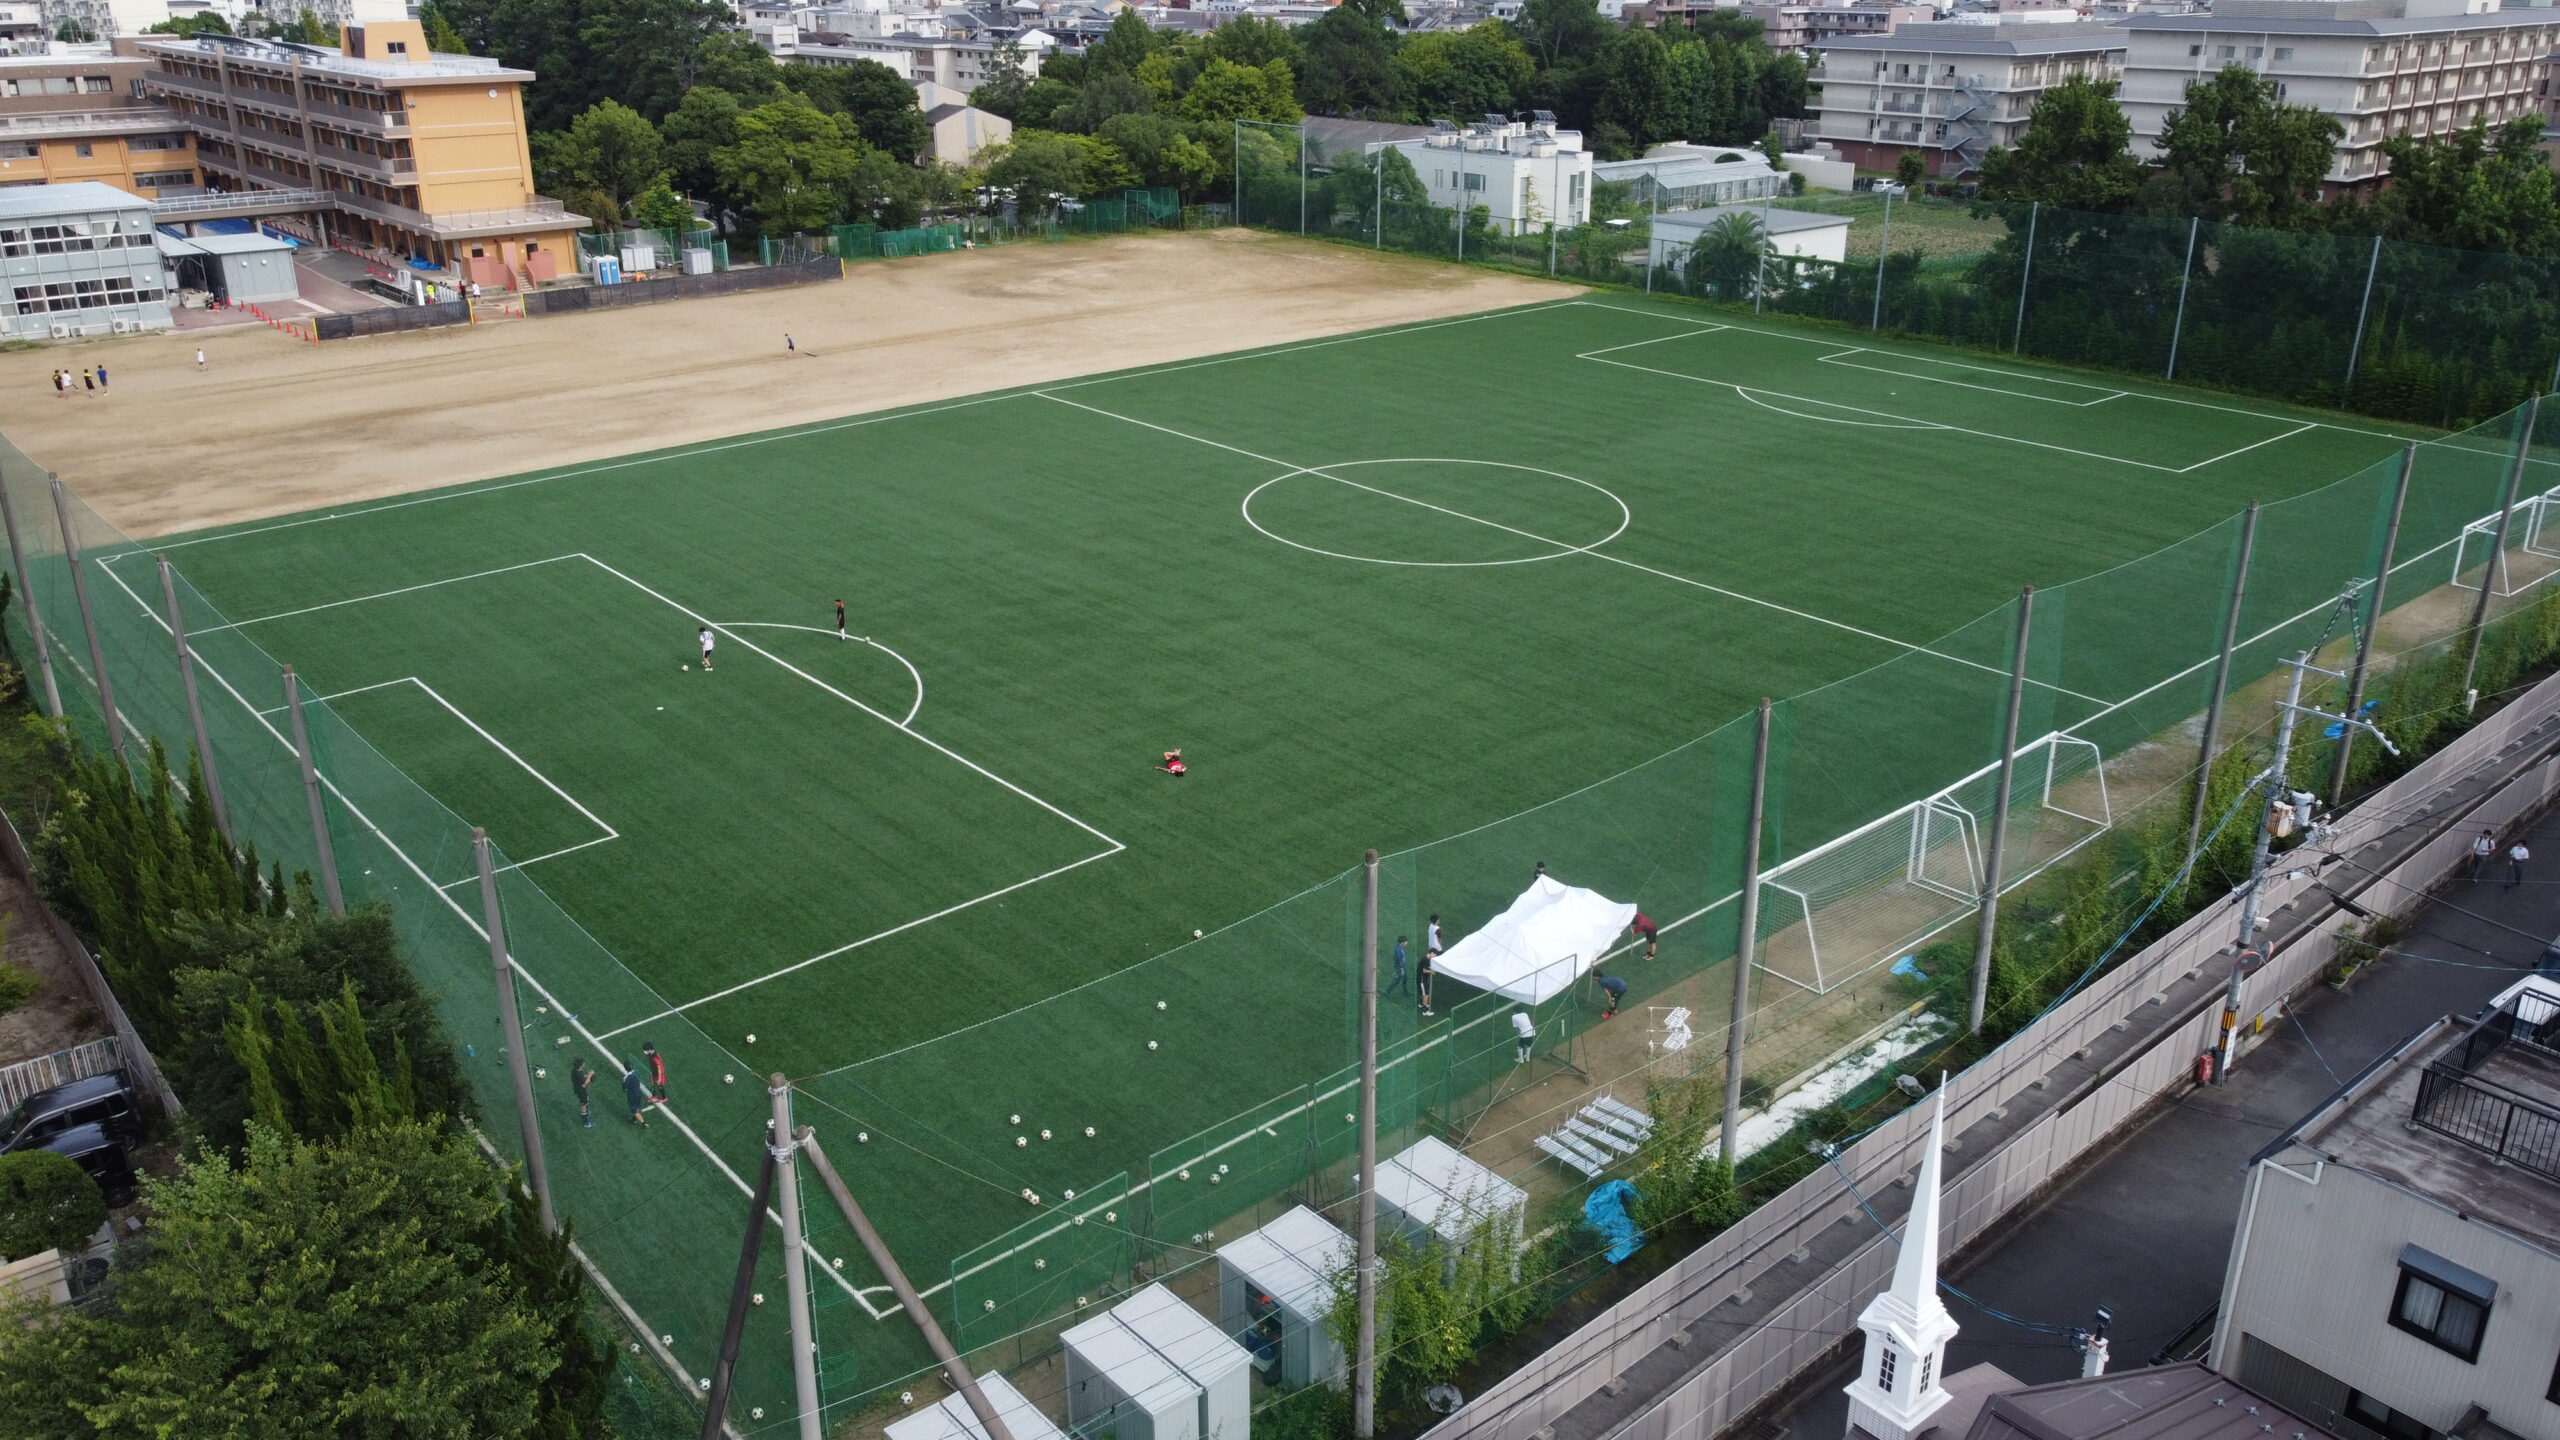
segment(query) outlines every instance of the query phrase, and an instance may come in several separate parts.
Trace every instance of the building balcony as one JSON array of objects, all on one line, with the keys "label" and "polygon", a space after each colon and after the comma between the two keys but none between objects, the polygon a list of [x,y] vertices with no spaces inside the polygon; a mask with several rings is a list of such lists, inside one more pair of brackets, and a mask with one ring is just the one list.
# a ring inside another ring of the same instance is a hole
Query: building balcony
[{"label": "building balcony", "polygon": [[417,172],[416,161],[410,157],[379,156],[342,148],[319,146],[311,151],[314,163],[323,167],[332,167],[356,176],[397,183],[412,182]]},{"label": "building balcony", "polygon": [[143,77],[147,93],[177,92],[221,99],[229,98],[225,86],[219,81],[171,71],[153,70]]},{"label": "building balcony", "polygon": [[310,118],[343,125],[361,133],[373,134],[392,133],[406,133],[408,126],[406,111],[376,111],[344,106],[322,101],[304,101],[304,111]]}]

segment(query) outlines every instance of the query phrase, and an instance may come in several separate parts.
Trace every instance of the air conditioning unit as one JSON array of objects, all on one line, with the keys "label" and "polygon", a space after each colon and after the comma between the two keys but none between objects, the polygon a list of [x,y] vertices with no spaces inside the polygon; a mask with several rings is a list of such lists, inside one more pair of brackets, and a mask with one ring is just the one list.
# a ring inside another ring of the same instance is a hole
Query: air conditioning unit
[{"label": "air conditioning unit", "polygon": [[51,338],[58,339],[65,339],[70,338],[72,331],[70,325],[63,323],[52,323],[50,327]]},{"label": "air conditioning unit", "polygon": [[111,325],[112,334],[124,334],[138,327],[126,320],[119,319],[113,321]]}]

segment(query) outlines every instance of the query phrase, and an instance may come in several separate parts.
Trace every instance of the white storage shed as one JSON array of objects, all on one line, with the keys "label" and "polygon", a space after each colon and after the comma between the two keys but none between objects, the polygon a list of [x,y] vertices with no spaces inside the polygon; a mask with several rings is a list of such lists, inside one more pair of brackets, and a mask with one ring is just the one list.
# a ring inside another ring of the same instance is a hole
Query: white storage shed
[{"label": "white storage shed", "polygon": [[[985,1429],[963,1396],[955,1392],[923,1411],[888,1424],[883,1431],[888,1440],[990,1440]],[[1002,1376],[984,1372],[976,1378],[980,1388],[1015,1440],[1067,1440],[1062,1431]]]},{"label": "white storage shed", "polygon": [[1245,1351],[1161,1284],[1148,1286],[1100,1317],[1068,1329],[1061,1336],[1065,1353],[1070,1427],[1083,1434],[1111,1431],[1118,1440],[1247,1440],[1251,1403],[1249,1386],[1250,1360]]},{"label": "white storage shed", "polygon": [[1419,1243],[1435,1236],[1455,1253],[1462,1252],[1475,1226],[1489,1218],[1508,1216],[1517,1243],[1523,1234],[1527,1202],[1526,1192],[1437,1138],[1426,1137],[1400,1155],[1380,1163],[1376,1183],[1380,1219]]},{"label": "white storage shed", "polygon": [[1299,1205],[1255,1232],[1220,1247],[1220,1329],[1240,1340],[1256,1365],[1282,1384],[1340,1383],[1346,1371],[1345,1356],[1327,1321],[1335,1301],[1334,1277],[1352,1267],[1356,1248],[1352,1238],[1308,1208]]}]

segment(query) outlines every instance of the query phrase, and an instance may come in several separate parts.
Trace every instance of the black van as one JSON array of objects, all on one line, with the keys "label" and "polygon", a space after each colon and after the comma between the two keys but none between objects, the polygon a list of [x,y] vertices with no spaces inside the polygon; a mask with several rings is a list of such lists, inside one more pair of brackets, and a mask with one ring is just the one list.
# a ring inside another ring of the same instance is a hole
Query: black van
[{"label": "black van", "polygon": [[98,1184],[109,1206],[122,1206],[133,1202],[138,1188],[137,1175],[125,1146],[101,1125],[92,1123],[76,1126],[53,1135],[32,1148],[46,1149],[70,1158]]},{"label": "black van", "polygon": [[50,1137],[83,1125],[99,1125],[121,1144],[128,1147],[140,1143],[144,1127],[133,1087],[123,1071],[118,1070],[32,1093],[0,1118],[0,1154],[41,1146]]}]

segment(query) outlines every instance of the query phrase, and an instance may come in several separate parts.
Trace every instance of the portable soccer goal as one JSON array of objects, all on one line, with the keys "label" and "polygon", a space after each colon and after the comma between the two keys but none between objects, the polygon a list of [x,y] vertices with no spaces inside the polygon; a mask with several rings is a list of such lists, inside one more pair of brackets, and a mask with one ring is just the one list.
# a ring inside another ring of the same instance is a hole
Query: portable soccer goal
[{"label": "portable soccer goal", "polygon": [[[1999,780],[1996,762],[1939,791],[1782,864],[1762,876],[1757,968],[1818,994],[1831,991],[1971,914],[1981,896]],[[2010,825],[2002,868],[2004,892],[2026,881],[2104,832],[2113,823],[2100,750],[2093,742],[2056,731],[2019,747],[2011,788]]]},{"label": "portable soccer goal", "polygon": [[2488,583],[2494,596],[2508,599],[2560,575],[2560,488],[2519,498],[2510,519],[2504,551],[2493,556],[2492,551],[2497,542],[2498,515],[2495,511],[2466,525],[2454,546],[2452,585],[2473,591]]}]

